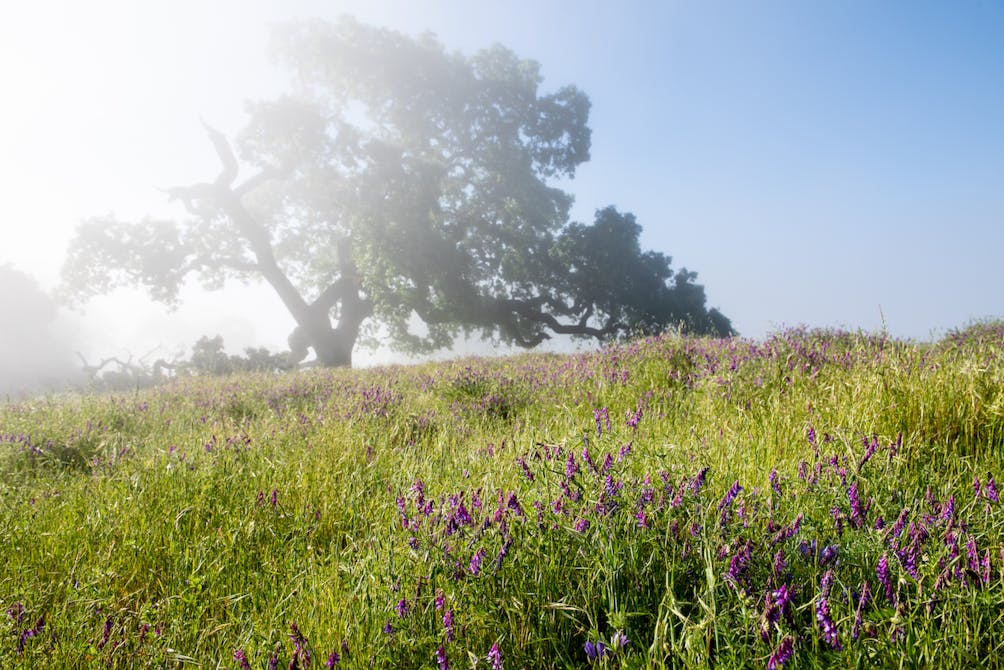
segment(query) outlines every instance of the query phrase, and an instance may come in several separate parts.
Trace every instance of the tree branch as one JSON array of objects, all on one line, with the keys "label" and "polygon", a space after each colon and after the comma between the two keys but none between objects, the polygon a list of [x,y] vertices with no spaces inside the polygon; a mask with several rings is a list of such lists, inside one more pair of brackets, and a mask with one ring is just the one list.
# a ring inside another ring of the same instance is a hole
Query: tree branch
[{"label": "tree branch", "polygon": [[238,175],[238,163],[229,142],[221,132],[210,126],[203,119],[202,123],[221,161],[222,165],[221,173],[215,181],[215,185],[219,187],[227,187],[232,186]]}]

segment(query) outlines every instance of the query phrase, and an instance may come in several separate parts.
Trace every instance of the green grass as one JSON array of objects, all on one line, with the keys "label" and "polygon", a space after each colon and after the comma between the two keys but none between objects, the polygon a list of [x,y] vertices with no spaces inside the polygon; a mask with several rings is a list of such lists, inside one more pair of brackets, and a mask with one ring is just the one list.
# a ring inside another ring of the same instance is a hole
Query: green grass
[{"label": "green grass", "polygon": [[[0,667],[240,667],[235,650],[261,669],[275,656],[283,667],[322,667],[336,649],[340,667],[437,667],[437,652],[455,668],[490,667],[489,650],[497,643],[503,667],[764,667],[785,639],[794,646],[786,667],[996,667],[1004,640],[1004,508],[985,487],[990,477],[1000,479],[1004,439],[1004,329],[983,323],[927,346],[863,334],[793,330],[760,342],[656,338],[576,356],[535,355],[365,370],[183,380],[134,394],[48,398],[0,406],[0,534],[6,555],[0,570]],[[836,632],[836,647],[816,617],[824,599]],[[883,555],[889,561],[891,600],[875,569]],[[610,651],[594,661],[587,659],[586,644],[602,641]],[[789,605],[776,605],[782,585],[792,593]],[[859,599],[866,581],[873,597]]]}]

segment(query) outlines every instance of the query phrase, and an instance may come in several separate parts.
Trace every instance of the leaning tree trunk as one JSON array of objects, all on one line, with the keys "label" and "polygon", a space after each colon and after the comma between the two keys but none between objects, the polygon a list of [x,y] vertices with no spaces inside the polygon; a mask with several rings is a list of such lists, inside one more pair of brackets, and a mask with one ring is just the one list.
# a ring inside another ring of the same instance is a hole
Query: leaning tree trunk
[{"label": "leaning tree trunk", "polygon": [[[269,233],[244,205],[243,195],[277,174],[277,170],[266,170],[235,189],[238,165],[229,143],[221,133],[207,126],[207,130],[223,165],[222,172],[214,183],[170,189],[171,196],[184,200],[187,209],[194,214],[198,213],[192,204],[193,199],[207,198],[214,201],[232,222],[237,232],[247,243],[255,258],[254,268],[275,291],[298,325],[289,337],[291,365],[298,364],[306,358],[310,348],[314,349],[318,362],[326,367],[350,367],[352,362],[352,351],[360,333],[361,324],[373,314],[373,305],[363,294],[349,239],[343,238],[337,243],[341,267],[340,277],[309,304],[278,263]],[[331,312],[339,306],[339,318],[337,326],[332,327]]]}]

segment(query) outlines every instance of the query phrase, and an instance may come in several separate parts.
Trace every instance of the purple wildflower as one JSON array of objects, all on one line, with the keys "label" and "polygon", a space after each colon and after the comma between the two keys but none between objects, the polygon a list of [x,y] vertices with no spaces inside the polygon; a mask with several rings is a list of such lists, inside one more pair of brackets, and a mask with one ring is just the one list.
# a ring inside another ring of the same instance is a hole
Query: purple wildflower
[{"label": "purple wildflower", "polygon": [[817,550],[817,541],[814,537],[810,542],[802,540],[799,545],[798,550],[805,560],[810,561],[815,561]]},{"label": "purple wildflower", "polygon": [[835,577],[833,570],[831,569],[825,572],[821,578],[820,583],[820,591],[822,599],[829,599]]},{"label": "purple wildflower", "polygon": [[332,650],[327,660],[326,664],[327,670],[333,670],[335,666],[340,662],[340,656],[337,650]]},{"label": "purple wildflower", "polygon": [[790,616],[790,611],[792,600],[792,593],[786,584],[782,584],[780,587],[770,592],[770,596],[774,605],[778,610],[780,614],[786,617]]},{"label": "purple wildflower", "polygon": [[865,452],[859,464],[858,469],[864,466],[875,454],[879,446],[878,438],[875,434],[870,444],[866,436],[863,440],[865,448]]},{"label": "purple wildflower", "polygon": [[869,584],[866,579],[862,585],[855,614],[855,618],[852,630],[851,636],[853,640],[857,640],[859,636],[860,631],[863,621],[863,612],[865,607],[867,607],[871,599],[871,593]]},{"label": "purple wildflower", "polygon": [[436,655],[436,659],[438,666],[441,670],[449,670],[450,666],[448,657],[444,647],[441,645],[437,648]]},{"label": "purple wildflower", "polygon": [[446,638],[449,643],[454,640],[454,629],[455,625],[454,620],[454,615],[452,610],[446,610],[443,615],[442,620],[446,634]]},{"label": "purple wildflower", "polygon": [[113,621],[111,617],[107,617],[104,623],[103,630],[102,638],[97,647],[99,650],[104,648],[108,642],[111,632],[113,624]]},{"label": "purple wildflower", "polygon": [[740,485],[739,480],[736,480],[719,503],[718,509],[721,514],[720,519],[720,525],[723,526],[727,524],[729,513],[729,509],[734,501],[739,492],[744,488]]},{"label": "purple wildflower", "polygon": [[41,633],[45,626],[45,616],[43,613],[36,621],[35,625],[31,628],[24,630],[19,637],[17,647],[17,651],[18,655],[23,655],[24,649],[27,641],[35,637]]},{"label": "purple wildflower", "polygon": [[513,542],[511,538],[507,538],[501,547],[495,559],[495,570],[497,571],[501,568],[503,563]]},{"label": "purple wildflower", "polygon": [[534,482],[534,475],[530,470],[524,458],[521,456],[516,459],[521,468],[526,479],[530,482]]},{"label": "purple wildflower", "polygon": [[892,532],[893,537],[898,538],[901,534],[907,523],[907,517],[910,511],[909,508],[904,508],[901,512],[896,522],[893,527]]},{"label": "purple wildflower", "polygon": [[752,559],[752,543],[747,540],[743,547],[732,557],[726,577],[737,589],[741,588],[745,591],[746,574],[750,563]]},{"label": "purple wildflower", "polygon": [[946,502],[943,507],[942,512],[942,520],[949,521],[954,520],[955,512],[955,503],[954,496],[950,496]]},{"label": "purple wildflower", "polygon": [[620,447],[618,455],[617,461],[620,462],[630,454],[632,449],[632,443],[628,441],[628,443]]},{"label": "purple wildflower", "polygon": [[515,513],[518,517],[524,517],[525,515],[524,511],[519,502],[515,490],[508,495],[506,504],[507,508]]},{"label": "purple wildflower", "polygon": [[604,426],[608,432],[612,430],[611,422],[607,408],[604,407],[599,409],[594,409],[594,417],[596,425],[597,435],[602,436]]},{"label": "purple wildflower", "polygon": [[696,495],[704,486],[709,468],[705,467],[699,471],[690,484],[690,492]]},{"label": "purple wildflower", "polygon": [[291,622],[289,638],[294,643],[294,659],[302,661],[304,667],[310,666],[312,654],[307,647],[307,640],[299,630],[295,622]]},{"label": "purple wildflower", "polygon": [[836,560],[838,553],[838,545],[829,545],[824,547],[820,553],[819,560],[819,566],[825,566]]},{"label": "purple wildflower", "polygon": [[995,484],[993,477],[990,477],[983,489],[983,493],[986,498],[993,502],[999,502],[999,493]]},{"label": "purple wildflower", "polygon": [[590,662],[594,662],[602,658],[606,655],[606,645],[601,641],[594,642],[588,641],[584,644],[584,648],[587,658]]},{"label": "purple wildflower", "polygon": [[586,518],[581,518],[576,522],[575,526],[575,530],[580,533],[585,532],[589,528],[590,524],[589,520],[585,519]]},{"label": "purple wildflower", "polygon": [[848,489],[848,495],[851,512],[851,522],[854,527],[859,529],[864,527],[866,520],[864,515],[865,511],[862,505],[859,493],[857,481],[854,481]]},{"label": "purple wildflower", "polygon": [[798,533],[803,519],[803,514],[800,513],[795,519],[790,526],[783,528],[777,532],[770,542],[774,545],[789,539]]},{"label": "purple wildflower", "polygon": [[834,520],[835,528],[838,535],[841,535],[843,531],[843,521],[845,517],[839,507],[833,506],[830,511],[832,517]]},{"label": "purple wildflower", "polygon": [[7,615],[19,626],[23,621],[25,610],[23,604],[20,602],[16,602],[6,610]]},{"label": "purple wildflower", "polygon": [[436,596],[434,602],[434,608],[438,611],[443,609],[445,604],[445,596],[441,590],[437,590]]},{"label": "purple wildflower", "polygon": [[978,574],[980,570],[980,558],[975,540],[972,536],[969,536],[966,543],[968,564],[969,569]]},{"label": "purple wildflower", "polygon": [[900,431],[895,442],[890,444],[889,451],[889,461],[891,461],[896,455],[903,444],[903,435],[901,431]]},{"label": "purple wildflower", "polygon": [[884,553],[879,560],[876,569],[877,576],[880,583],[883,586],[886,599],[891,602],[895,602],[895,600],[889,566],[888,555]]},{"label": "purple wildflower", "polygon": [[792,658],[794,649],[794,639],[790,636],[786,636],[779,645],[773,652],[769,658],[767,666],[769,670],[778,670],[788,662]]},{"label": "purple wildflower", "polygon": [[784,558],[783,550],[779,549],[775,554],[773,565],[774,576],[779,579],[783,576],[788,567],[788,563]]},{"label": "purple wildflower", "polygon": [[569,451],[568,458],[566,464],[565,474],[567,479],[572,479],[579,471],[579,467],[575,460],[574,453]]},{"label": "purple wildflower", "polygon": [[267,666],[268,670],[278,670],[279,660],[277,655],[273,654],[269,658]]},{"label": "purple wildflower", "polygon": [[488,654],[487,659],[491,664],[491,670],[502,670],[503,666],[502,665],[501,654],[497,642],[494,642]]},{"label": "purple wildflower", "polygon": [[250,670],[250,666],[245,653],[242,649],[236,649],[233,653],[233,658],[239,665],[242,670]]},{"label": "purple wildflower", "polygon": [[840,643],[837,629],[830,615],[828,598],[824,597],[817,603],[816,610],[816,619],[822,634],[823,640],[829,644],[835,649],[840,650],[842,647]]},{"label": "purple wildflower", "polygon": [[777,496],[781,496],[782,492],[779,481],[779,477],[776,468],[772,468],[771,472],[769,474],[769,480],[771,487],[773,491]]},{"label": "purple wildflower", "polygon": [[404,618],[408,615],[410,608],[409,604],[407,599],[401,599],[396,606],[396,610],[399,618]]},{"label": "purple wildflower", "polygon": [[479,573],[482,561],[486,553],[484,549],[480,548],[471,558],[468,566],[471,574],[475,576]]}]

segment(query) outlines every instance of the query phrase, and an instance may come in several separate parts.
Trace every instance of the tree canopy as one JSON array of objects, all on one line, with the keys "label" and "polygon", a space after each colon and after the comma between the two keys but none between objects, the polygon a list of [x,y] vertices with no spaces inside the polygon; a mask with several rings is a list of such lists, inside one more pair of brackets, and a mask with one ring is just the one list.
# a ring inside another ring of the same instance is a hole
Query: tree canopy
[{"label": "tree canopy", "polygon": [[589,98],[572,85],[543,93],[540,66],[496,44],[469,57],[448,51],[430,34],[414,38],[344,18],[333,24],[319,21],[289,24],[275,32],[274,53],[292,76],[294,92],[271,100],[248,103],[248,124],[233,140],[206,127],[222,166],[216,180],[168,190],[188,211],[186,219],[124,222],[108,216],[80,223],[64,267],[64,282],[79,299],[126,285],[144,286],[155,299],[172,305],[189,275],[216,289],[229,280],[266,280],[298,323],[289,340],[293,360],[304,360],[312,348],[323,365],[348,365],[358,339],[381,337],[408,351],[429,351],[448,346],[462,333],[532,348],[556,333],[605,340],[627,333],[654,333],[676,325],[696,334],[732,335],[730,320],[705,306],[705,294],[692,272],[671,269],[669,256],[641,250],[635,218],[609,207],[598,212],[592,225],[569,222],[572,197],[555,185],[590,157]]}]

